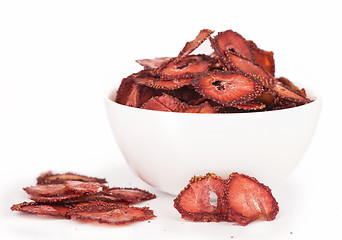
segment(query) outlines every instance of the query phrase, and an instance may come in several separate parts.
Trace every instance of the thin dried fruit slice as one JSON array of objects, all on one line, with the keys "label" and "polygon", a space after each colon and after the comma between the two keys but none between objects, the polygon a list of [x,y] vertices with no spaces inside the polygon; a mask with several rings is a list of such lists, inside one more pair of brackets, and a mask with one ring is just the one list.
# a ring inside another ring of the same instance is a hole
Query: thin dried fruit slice
[{"label": "thin dried fruit slice", "polygon": [[143,66],[146,69],[155,69],[159,67],[163,64],[170,60],[172,58],[168,57],[159,57],[161,58],[147,59],[136,60],[136,62]]},{"label": "thin dried fruit slice", "polygon": [[219,32],[218,35],[213,38],[210,38],[211,44],[213,48],[221,63],[228,69],[230,69],[230,67],[226,58],[226,52],[228,51],[237,53],[242,56],[246,59],[253,61],[254,60],[254,56],[250,49],[250,48],[246,40],[239,34],[231,30],[228,30],[223,32]]},{"label": "thin dried fruit slice", "polygon": [[141,108],[144,109],[161,111],[172,112],[178,112],[180,107],[181,101],[176,98],[166,94],[161,95],[163,96],[154,97],[150,99],[145,103],[143,104]]},{"label": "thin dried fruit slice", "polygon": [[63,201],[69,201],[69,200],[77,198],[83,195],[82,193],[71,193],[69,194],[53,196],[49,196],[35,195],[30,196],[30,199],[37,202],[42,203],[60,203]]},{"label": "thin dried fruit slice", "polygon": [[[225,218],[225,212],[222,199],[224,187],[224,180],[216,175],[209,172],[206,176],[193,177],[190,181],[188,185],[181,191],[174,201],[174,206],[179,212],[182,216],[183,219],[195,221],[203,221],[207,222],[212,221],[219,221]],[[211,195],[216,195],[216,204],[213,196]]]},{"label": "thin dried fruit slice", "polygon": [[70,189],[64,184],[49,184],[45,185],[39,185],[23,188],[23,190],[27,193],[32,196],[54,196],[65,195],[69,193],[70,193]]},{"label": "thin dried fruit slice", "polygon": [[175,60],[176,63],[178,63],[182,58],[187,56],[192,52],[206,40],[214,31],[208,29],[204,29],[202,30],[201,30],[194,40],[191,41],[186,43],[184,47]]},{"label": "thin dried fruit slice", "polygon": [[274,95],[276,95],[273,92],[269,91],[264,91],[261,95],[256,98],[255,99],[256,102],[259,102],[265,104],[266,106],[270,106],[274,104],[276,100]]},{"label": "thin dried fruit slice", "polygon": [[237,104],[241,104],[252,100],[261,94],[262,88],[260,84],[255,80],[240,73],[226,72],[218,72],[203,74],[199,74],[193,79],[191,83],[195,88],[197,92],[206,97],[213,100],[226,106],[233,106]]},{"label": "thin dried fruit slice", "polygon": [[63,205],[70,204],[75,204],[84,203],[92,201],[100,201],[118,204],[119,205],[126,205],[130,203],[126,201],[120,199],[115,196],[113,196],[103,193],[105,192],[101,192],[99,193],[95,193],[85,194],[72,198],[65,198],[55,203],[60,204],[65,204]]},{"label": "thin dried fruit slice", "polygon": [[300,95],[307,98],[306,92],[304,88],[301,89],[299,88],[293,83],[288,79],[284,77],[280,77],[275,79],[279,82],[281,82],[282,85],[288,89],[294,92],[295,92]]},{"label": "thin dried fruit slice", "polygon": [[63,174],[54,174],[50,171],[43,173],[37,178],[37,184],[52,184],[65,183],[65,181],[70,180],[80,181],[87,182],[91,182],[106,183],[108,182],[104,179],[92,177],[88,177],[86,176],[68,172]]},{"label": "thin dried fruit slice", "polygon": [[142,85],[140,85],[139,97],[139,101],[138,106],[139,108],[152,97],[155,96],[160,96],[162,94],[161,90],[152,88]]},{"label": "thin dried fruit slice", "polygon": [[246,225],[255,220],[260,219],[265,219],[269,221],[275,219],[275,218],[279,211],[278,203],[273,196],[269,187],[265,186],[254,178],[248,176],[243,174],[236,173],[232,173],[226,181],[224,193],[224,197],[225,205],[228,209],[229,215],[230,220],[234,221],[242,225]]},{"label": "thin dried fruit slice", "polygon": [[255,60],[254,62],[260,66],[269,73],[273,76],[275,75],[275,70],[274,53],[271,51],[266,51],[259,48],[257,46],[253,41],[249,40],[247,41],[250,47],[252,53],[254,54]]},{"label": "thin dried fruit slice", "polygon": [[210,64],[210,60],[211,58],[205,55],[188,55],[180,60],[178,63],[175,63],[174,59],[172,59],[168,62],[160,67],[155,71],[155,75],[162,77],[160,78],[169,79],[174,79],[178,78],[181,79],[188,78],[192,78],[196,73],[200,72],[204,72],[209,68]]},{"label": "thin dried fruit slice", "polygon": [[102,193],[115,197],[118,201],[123,201],[131,203],[136,203],[144,200],[148,200],[156,198],[156,195],[144,190],[142,190],[138,188],[123,188],[115,187],[106,190]]},{"label": "thin dried fruit slice", "polygon": [[115,101],[116,102],[123,105],[126,105],[127,100],[132,88],[134,81],[134,77],[132,77],[136,74],[132,74],[132,75],[122,80],[118,90],[116,94]]},{"label": "thin dried fruit slice", "polygon": [[70,209],[70,206],[52,205],[43,204],[34,202],[23,202],[25,203],[17,204],[13,205],[11,208],[12,211],[18,211],[39,215],[47,215],[57,217],[61,217],[68,218],[67,213]]},{"label": "thin dried fruit slice", "polygon": [[244,104],[239,104],[235,106],[236,108],[248,111],[259,110],[261,110],[265,108],[266,106],[265,104],[258,102],[250,101],[252,102],[242,103]]},{"label": "thin dried fruit slice", "polygon": [[280,97],[285,99],[291,101],[299,103],[304,103],[308,101],[307,98],[304,97],[291,90],[287,88],[279,81],[277,81],[277,83],[273,86],[271,90]]},{"label": "thin dried fruit slice", "polygon": [[69,180],[65,182],[66,187],[71,191],[78,193],[96,193],[100,192],[104,189],[108,188],[108,187],[98,182],[89,182],[75,181]]},{"label": "thin dried fruit slice", "polygon": [[184,103],[181,104],[180,108],[180,112],[189,113],[216,113],[215,107],[214,109],[207,101],[198,105],[191,105]]},{"label": "thin dried fruit slice", "polygon": [[234,70],[238,70],[254,78],[259,81],[262,85],[268,88],[274,86],[275,82],[276,82],[273,76],[271,75],[267,72],[261,67],[250,61],[238,55],[231,52],[226,52],[226,54],[229,64]]},{"label": "thin dried fruit slice", "polygon": [[190,79],[186,78],[182,79],[174,78],[176,79],[167,80],[151,76],[145,76],[147,77],[139,78],[138,78],[135,80],[137,84],[141,84],[155,89],[172,90],[178,89],[190,84]]},{"label": "thin dried fruit slice", "polygon": [[51,184],[39,185],[23,188],[23,190],[27,192],[29,195],[37,197],[37,199],[40,199],[39,196],[43,197],[42,199],[49,197],[69,197],[69,195],[74,196],[74,194],[80,195],[78,194],[83,193],[97,193],[101,191],[105,188],[107,188],[106,186],[100,183],[96,182],[87,182],[67,180],[65,183],[61,184]]},{"label": "thin dried fruit slice", "polygon": [[[165,91],[165,93],[170,95],[180,100],[189,104],[191,103],[189,102],[195,102],[199,101],[198,103],[194,103],[191,105],[196,105],[201,103],[205,101],[205,98],[194,90],[193,86],[191,85],[187,85],[187,86],[177,89],[170,91]],[[199,99],[203,99],[204,98],[204,100],[202,101]]]},{"label": "thin dried fruit slice", "polygon": [[134,107],[138,107],[139,101],[139,96],[140,86],[134,82],[131,87],[131,89],[127,97],[127,99],[125,105],[127,106]]},{"label": "thin dried fruit slice", "polygon": [[155,216],[152,211],[147,207],[118,206],[117,204],[113,204],[100,202],[89,202],[91,203],[81,205],[74,208],[68,213],[71,219],[84,221],[91,222],[114,224],[118,225],[120,224],[124,224],[151,219]]}]

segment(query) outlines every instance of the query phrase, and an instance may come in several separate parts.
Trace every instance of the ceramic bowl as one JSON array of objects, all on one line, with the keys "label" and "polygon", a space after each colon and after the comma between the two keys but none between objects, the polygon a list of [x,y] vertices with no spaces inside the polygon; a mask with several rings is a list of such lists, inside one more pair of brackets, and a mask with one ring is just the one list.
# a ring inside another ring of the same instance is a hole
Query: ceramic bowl
[{"label": "ceramic bowl", "polygon": [[175,195],[179,193],[187,184],[191,177],[195,175],[203,175],[209,172],[215,173],[224,178],[228,177],[231,172],[239,172],[255,177],[260,181],[271,187],[275,187],[293,171],[306,151],[315,131],[321,108],[321,100],[308,90],[308,96],[315,101],[308,104],[292,108],[265,112],[234,113],[222,114],[201,114],[155,111],[135,108],[122,105],[114,102],[116,90],[115,88],[105,97],[105,103],[111,128],[117,143],[124,157],[131,168],[142,180],[161,191]]}]

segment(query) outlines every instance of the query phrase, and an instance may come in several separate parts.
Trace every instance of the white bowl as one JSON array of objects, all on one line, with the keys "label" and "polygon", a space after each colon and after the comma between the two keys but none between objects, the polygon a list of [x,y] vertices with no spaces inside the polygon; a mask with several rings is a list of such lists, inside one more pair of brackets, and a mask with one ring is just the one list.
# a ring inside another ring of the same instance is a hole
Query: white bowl
[{"label": "white bowl", "polygon": [[314,133],[318,120],[321,107],[321,100],[308,92],[308,96],[315,101],[308,104],[293,108],[264,112],[217,114],[203,114],[164,112],[140,109],[126,106],[114,102],[116,89],[106,97],[105,102],[111,129],[118,145],[124,157],[131,168],[143,181],[164,192],[176,195],[186,186],[190,178],[195,175],[202,175],[211,172],[225,178],[232,172],[239,172],[255,177],[260,181],[271,187],[275,187],[293,171],[308,147]]}]

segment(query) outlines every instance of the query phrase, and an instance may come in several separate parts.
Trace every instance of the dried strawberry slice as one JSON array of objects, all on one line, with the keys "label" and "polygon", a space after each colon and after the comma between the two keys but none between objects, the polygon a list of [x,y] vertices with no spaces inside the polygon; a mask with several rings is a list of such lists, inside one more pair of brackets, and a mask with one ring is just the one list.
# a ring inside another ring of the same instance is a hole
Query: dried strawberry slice
[{"label": "dried strawberry slice", "polygon": [[259,48],[257,46],[253,41],[249,40],[247,41],[250,47],[252,53],[254,54],[255,60],[254,62],[260,66],[269,73],[273,76],[275,75],[275,68],[274,53],[271,51],[266,51]]},{"label": "dried strawberry slice", "polygon": [[261,67],[250,61],[238,55],[231,52],[226,52],[226,54],[229,64],[234,70],[238,70],[254,78],[259,81],[262,85],[269,88],[275,85],[275,81],[274,77],[267,72]]},{"label": "dried strawberry slice", "polygon": [[288,79],[284,77],[280,77],[275,79],[279,82],[281,82],[282,85],[288,89],[304,97],[307,97],[306,92],[304,88],[301,89],[299,88],[293,83]]},{"label": "dried strawberry slice", "polygon": [[92,177],[88,177],[86,176],[68,172],[63,174],[54,174],[50,171],[43,173],[37,178],[37,184],[52,184],[65,183],[65,181],[70,180],[80,181],[87,182],[91,182],[106,183],[108,182],[104,179]]},{"label": "dried strawberry slice", "polygon": [[73,208],[68,214],[72,219],[76,220],[80,220],[90,222],[106,223],[119,225],[120,224],[125,224],[134,222],[147,220],[155,217],[152,210],[147,207],[118,206],[117,204],[113,204],[102,202],[96,201],[82,204]]},{"label": "dried strawberry slice", "polygon": [[115,98],[115,102],[120,103],[118,104],[126,105],[129,94],[130,95],[132,88],[132,87],[134,83],[134,77],[132,77],[136,74],[132,74],[132,75],[122,80],[118,90]]},{"label": "dried strawberry slice", "polygon": [[192,85],[187,85],[187,86],[177,89],[170,91],[166,91],[164,92],[182,101],[192,105],[196,105],[201,103],[205,101],[207,99],[195,91]]},{"label": "dried strawberry slice", "polygon": [[131,87],[131,89],[127,97],[127,99],[125,105],[127,106],[134,107],[138,107],[139,101],[139,96],[140,86],[138,84],[134,83],[133,83]]},{"label": "dried strawberry slice", "polygon": [[97,193],[103,190],[104,189],[108,188],[108,187],[100,183],[96,182],[91,182],[73,181],[69,180],[65,182],[66,187],[71,191],[79,193]]},{"label": "dried strawberry slice", "polygon": [[213,48],[221,63],[228,69],[230,69],[230,67],[226,58],[226,52],[229,51],[237,53],[242,56],[246,59],[253,61],[254,60],[254,56],[250,49],[250,48],[247,42],[240,34],[235,32],[231,30],[228,30],[223,32],[219,32],[218,35],[213,38],[210,38],[211,44]]},{"label": "dried strawberry slice", "polygon": [[211,58],[205,55],[189,55],[185,57],[184,57],[177,63],[172,59],[168,62],[167,63],[162,65],[155,71],[155,75],[159,76],[164,79],[174,79],[179,78],[177,79],[192,78],[196,73],[200,72],[204,72],[209,68],[210,64],[210,60]]},{"label": "dried strawberry slice", "polygon": [[18,211],[39,215],[47,215],[51,216],[68,218],[67,212],[70,210],[70,206],[56,205],[51,205],[43,204],[35,202],[23,202],[25,203],[17,204],[13,205],[11,208],[12,211]]},{"label": "dried strawberry slice", "polygon": [[278,203],[273,196],[271,192],[270,188],[257,181],[256,179],[243,174],[236,173],[232,173],[226,181],[224,193],[224,197],[225,205],[228,209],[229,215],[229,219],[238,223],[242,225],[246,225],[251,222],[258,219],[265,219],[269,221],[275,219],[275,218],[279,211]]},{"label": "dried strawberry slice", "polygon": [[182,58],[187,56],[192,52],[206,40],[214,31],[208,29],[204,29],[202,30],[201,30],[194,40],[191,41],[186,43],[184,47],[175,60],[176,63],[178,63]]},{"label": "dried strawberry slice", "polygon": [[161,58],[147,59],[136,60],[136,62],[143,66],[146,69],[155,69],[159,67],[163,64],[170,60],[170,57],[159,57]]},{"label": "dried strawberry slice", "polygon": [[235,106],[233,105],[244,103],[252,100],[261,94],[262,88],[260,84],[255,80],[240,73],[226,72],[215,72],[204,74],[199,74],[193,79],[191,83],[195,88],[197,92],[206,97],[213,100],[226,106]]},{"label": "dried strawberry slice", "polygon": [[64,184],[48,184],[46,185],[39,185],[23,188],[23,190],[32,196],[54,196],[65,195],[69,193],[70,191],[70,189]]},{"label": "dried strawberry slice", "polygon": [[263,109],[267,106],[264,104],[259,102],[255,102],[251,101],[252,102],[249,102],[241,104],[237,104],[235,107],[239,109],[246,110],[246,111],[261,110]]},{"label": "dried strawberry slice", "polygon": [[145,103],[143,104],[141,108],[144,109],[161,111],[172,112],[178,112],[180,107],[181,101],[176,98],[166,94],[164,94],[161,96],[154,97],[150,99]]},{"label": "dried strawberry slice", "polygon": [[268,91],[264,91],[261,95],[256,98],[255,99],[256,102],[259,102],[265,104],[266,106],[270,106],[274,104],[275,104],[276,99],[275,98],[275,94],[273,92],[266,90]]},{"label": "dried strawberry slice", "polygon": [[[224,208],[222,199],[224,187],[224,180],[212,173],[209,173],[205,176],[193,177],[190,181],[188,185],[181,191],[174,201],[174,207],[178,210],[181,215],[183,219],[195,221],[220,221],[226,217],[226,213]],[[216,194],[216,204],[211,202],[211,194]]]},{"label": "dried strawberry slice", "polygon": [[126,201],[121,198],[120,198],[106,194],[104,192],[101,192],[97,193],[93,193],[85,194],[78,196],[72,198],[72,197],[62,199],[58,201],[53,202],[53,203],[60,204],[68,205],[69,204],[75,204],[84,203],[92,201],[101,201],[118,204],[119,205],[126,205],[131,203]]},{"label": "dried strawberry slice", "polygon": [[34,195],[30,196],[30,199],[37,202],[42,203],[61,203],[65,201],[68,201],[72,199],[75,199],[83,195],[82,193],[68,193],[68,194],[52,196]]},{"label": "dried strawberry slice", "polygon": [[299,103],[305,103],[309,100],[308,99],[291,90],[287,88],[279,81],[277,81],[277,83],[273,86],[271,90],[280,97],[287,100]]},{"label": "dried strawberry slice", "polygon": [[180,108],[180,112],[189,113],[216,113],[215,107],[214,109],[207,101],[203,103],[198,105],[191,105],[184,103],[181,104]]},{"label": "dried strawberry slice", "polygon": [[172,90],[178,89],[185,86],[190,84],[190,79],[186,78],[182,79],[174,78],[176,79],[167,80],[151,76],[145,76],[147,77],[138,78],[134,81],[138,84],[146,85],[147,86],[155,89]]},{"label": "dried strawberry slice", "polygon": [[156,198],[156,195],[144,190],[142,190],[138,188],[125,188],[113,187],[115,188],[106,189],[103,193],[107,195],[113,196],[119,201],[123,201],[131,203],[136,203],[144,200],[148,200]]}]

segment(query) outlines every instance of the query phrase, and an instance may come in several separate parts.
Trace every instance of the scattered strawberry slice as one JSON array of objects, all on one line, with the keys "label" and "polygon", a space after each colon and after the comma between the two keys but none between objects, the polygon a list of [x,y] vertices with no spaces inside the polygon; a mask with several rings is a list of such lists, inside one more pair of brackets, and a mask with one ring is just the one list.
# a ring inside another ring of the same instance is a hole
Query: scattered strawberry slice
[{"label": "scattered strawberry slice", "polygon": [[68,218],[67,213],[70,210],[70,206],[50,205],[41,203],[33,202],[22,202],[24,203],[12,205],[11,210],[14,211],[18,211],[39,215],[47,215],[51,216]]},{"label": "scattered strawberry slice", "polygon": [[56,184],[63,183],[68,180],[82,181],[85,182],[92,182],[107,183],[106,179],[100,178],[90,177],[78,174],[67,172],[68,173],[59,174],[55,174],[50,171],[49,171],[41,174],[37,179],[37,184]]},{"label": "scattered strawberry slice", "polygon": [[136,188],[123,188],[115,187],[108,189],[104,190],[104,194],[116,197],[117,201],[123,201],[131,203],[134,203],[139,202],[143,200],[148,200],[156,198],[156,195],[151,193],[147,191]]},{"label": "scattered strawberry slice", "polygon": [[[188,185],[183,189],[174,201],[174,207],[177,209],[184,219],[195,221],[203,221],[207,222],[212,221],[218,221],[222,220],[225,216],[222,199],[224,187],[224,180],[214,174],[210,173],[204,176],[194,177],[190,181]],[[211,203],[211,194],[216,194],[216,203]]]},{"label": "scattered strawberry slice", "polygon": [[225,205],[228,209],[229,215],[229,219],[238,223],[242,225],[246,225],[251,222],[258,219],[264,219],[268,221],[274,220],[279,211],[278,204],[272,194],[270,188],[260,183],[256,179],[243,174],[236,173],[232,173],[226,181],[224,196]]},{"label": "scattered strawberry slice", "polygon": [[146,207],[120,206],[116,204],[107,203],[105,202],[98,201],[94,202],[83,203],[75,207],[68,212],[68,214],[71,218],[71,219],[87,221],[88,222],[95,222],[113,224],[123,224],[147,220],[155,217],[152,210]]}]

